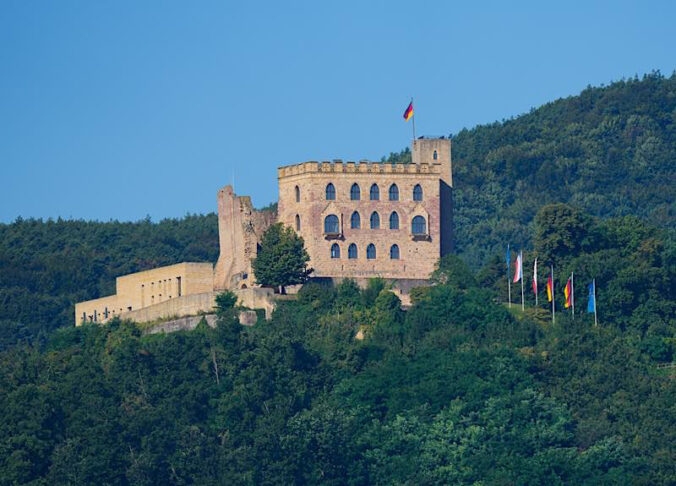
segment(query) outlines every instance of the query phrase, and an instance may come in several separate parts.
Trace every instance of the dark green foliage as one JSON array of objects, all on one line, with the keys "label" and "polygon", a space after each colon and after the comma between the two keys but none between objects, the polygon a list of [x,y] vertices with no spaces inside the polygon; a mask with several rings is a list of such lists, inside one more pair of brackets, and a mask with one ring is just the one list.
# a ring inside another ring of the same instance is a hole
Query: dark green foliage
[{"label": "dark green foliage", "polygon": [[[599,223],[580,214],[573,219],[585,221],[586,233],[596,236],[574,254],[568,245],[553,245],[552,259],[600,274],[599,301],[603,325],[594,328],[589,317],[581,314],[574,322],[562,311],[554,327],[534,311],[513,313],[498,301],[495,279],[504,279],[498,262],[491,261],[477,278],[457,256],[440,260],[435,278],[442,283],[416,291],[415,303],[407,312],[382,280],[373,279],[363,291],[350,279],[335,286],[313,281],[304,286],[296,301],[280,302],[272,320],[250,327],[238,325],[235,296],[227,292],[217,297],[219,322],[214,330],[203,324],[191,332],[144,336],[136,326],[116,319],[105,326],[89,325],[61,330],[50,335],[43,349],[20,345],[0,353],[0,484],[589,484],[673,484],[676,479],[675,454],[676,380],[656,366],[673,358],[675,331],[673,304],[665,286],[674,281],[674,246],[664,233],[633,219],[612,219]],[[650,280],[625,272],[627,258],[642,268]],[[620,312],[611,311],[614,292],[629,300]],[[364,341],[355,339],[358,330],[366,331]]]},{"label": "dark green foliage", "polygon": [[256,276],[257,282],[265,286],[280,288],[283,294],[285,286],[304,283],[311,271],[306,268],[309,257],[305,249],[303,240],[296,232],[280,223],[276,223],[269,227],[262,236],[260,247],[256,258],[252,260],[252,267]]}]

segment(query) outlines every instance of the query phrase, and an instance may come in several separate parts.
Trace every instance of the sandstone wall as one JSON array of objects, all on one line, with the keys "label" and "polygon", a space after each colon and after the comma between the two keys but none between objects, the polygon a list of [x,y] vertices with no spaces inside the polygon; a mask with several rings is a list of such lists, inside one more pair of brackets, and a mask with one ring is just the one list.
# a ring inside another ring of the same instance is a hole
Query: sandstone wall
[{"label": "sandstone wall", "polygon": [[[279,220],[296,230],[302,236],[311,259],[310,266],[315,269],[314,277],[371,277],[427,279],[441,254],[440,223],[441,206],[440,191],[440,164],[398,165],[371,163],[318,163],[310,162],[297,166],[281,168],[279,172]],[[339,217],[341,230],[339,236],[324,235],[324,220],[329,213]],[[418,215],[425,217],[428,234],[424,237],[412,235],[411,220]],[[361,195],[360,201],[350,200],[350,190],[354,183],[359,184]],[[389,201],[389,187],[395,183],[399,191],[399,201]],[[424,193],[422,201],[413,201],[413,187],[420,184]],[[330,182],[335,186],[336,200],[326,200],[326,187]],[[354,211],[360,214],[360,229],[351,229],[351,218]],[[370,228],[370,219],[373,212],[379,213],[380,229]],[[390,229],[390,217],[393,212],[398,213],[399,229]],[[348,259],[348,249],[351,242],[357,245],[357,259]],[[370,190],[373,183],[379,187],[379,200],[370,200]],[[367,259],[367,247],[370,243],[376,246],[376,259]],[[399,248],[399,260],[390,259],[390,249],[395,243]],[[340,258],[331,258],[331,248],[336,243],[340,249]],[[300,193],[300,201],[296,201],[296,186]]]},{"label": "sandstone wall", "polygon": [[116,281],[116,291],[115,295],[78,303],[75,309],[75,320],[77,326],[83,322],[83,318],[97,322],[105,321],[117,315],[134,311],[169,301],[182,296],[213,291],[213,266],[209,263],[203,263],[183,262],[178,264],[148,270],[118,277]]},{"label": "sandstone wall", "polygon": [[220,251],[219,258],[214,271],[214,289],[219,290],[241,288],[249,288],[256,284],[252,269],[251,260],[256,257],[258,244],[265,230],[276,221],[277,217],[276,213],[271,211],[257,211],[253,208],[250,198],[246,196],[235,196],[232,186],[226,186],[218,192],[218,214]]}]

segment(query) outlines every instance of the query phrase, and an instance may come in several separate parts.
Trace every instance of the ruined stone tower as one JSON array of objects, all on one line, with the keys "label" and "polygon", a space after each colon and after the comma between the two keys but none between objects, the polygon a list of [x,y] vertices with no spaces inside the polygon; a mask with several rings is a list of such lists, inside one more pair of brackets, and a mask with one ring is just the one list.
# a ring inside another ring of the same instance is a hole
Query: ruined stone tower
[{"label": "ruined stone tower", "polygon": [[236,196],[233,189],[229,184],[218,191],[218,216],[220,251],[219,258],[214,271],[214,290],[250,288],[255,284],[255,278],[253,274],[251,260],[256,257],[258,244],[265,230],[276,221],[276,211],[256,211],[253,207],[249,196]]}]

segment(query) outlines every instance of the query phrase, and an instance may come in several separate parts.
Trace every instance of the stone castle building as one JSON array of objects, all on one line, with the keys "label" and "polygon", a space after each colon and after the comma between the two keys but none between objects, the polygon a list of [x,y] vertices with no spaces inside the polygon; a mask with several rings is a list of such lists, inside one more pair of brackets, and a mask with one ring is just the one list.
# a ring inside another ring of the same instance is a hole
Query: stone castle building
[{"label": "stone castle building", "polygon": [[262,235],[269,226],[278,221],[293,228],[303,237],[315,278],[336,279],[353,278],[360,282],[373,277],[390,278],[399,292],[405,294],[410,288],[424,283],[429,277],[438,259],[453,249],[451,139],[422,137],[412,141],[412,164],[394,164],[378,162],[307,162],[278,168],[279,195],[277,212],[254,210],[249,196],[237,196],[229,185],[218,192],[218,213],[220,256],[214,268],[208,263],[183,263],[118,277],[116,295],[75,304],[76,326],[86,321],[103,322],[117,315],[139,321],[144,321],[211,311],[217,292],[228,289],[236,292],[242,304],[252,308],[263,307],[268,315],[273,306],[270,289],[261,289],[256,282],[251,262],[257,253]]}]

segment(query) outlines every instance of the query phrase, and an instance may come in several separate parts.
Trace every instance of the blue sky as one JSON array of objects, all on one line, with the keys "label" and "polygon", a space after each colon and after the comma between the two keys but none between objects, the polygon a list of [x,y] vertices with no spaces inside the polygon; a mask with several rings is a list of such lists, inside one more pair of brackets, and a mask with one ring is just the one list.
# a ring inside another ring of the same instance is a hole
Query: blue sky
[{"label": "blue sky", "polygon": [[277,199],[276,167],[307,160],[375,160],[410,143],[411,127],[400,118],[411,96],[415,98],[417,134],[441,135],[521,114],[548,101],[578,93],[581,89],[658,69],[668,75],[676,69],[676,2],[451,2],[345,1],[337,2],[121,1],[4,1],[0,3],[0,222],[22,217],[139,220],[150,214],[152,220],[215,211],[217,189],[235,179],[237,193],[251,195],[257,207]]}]

